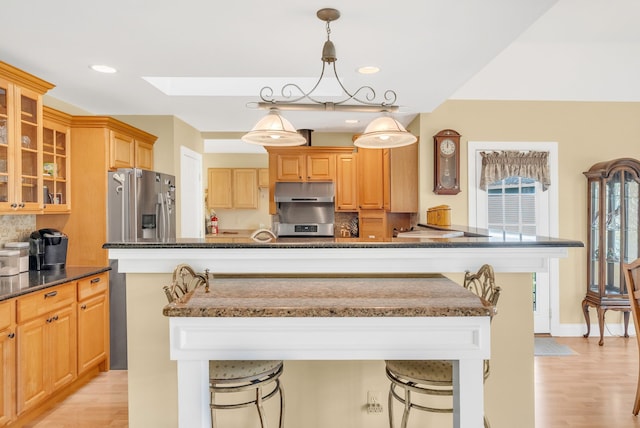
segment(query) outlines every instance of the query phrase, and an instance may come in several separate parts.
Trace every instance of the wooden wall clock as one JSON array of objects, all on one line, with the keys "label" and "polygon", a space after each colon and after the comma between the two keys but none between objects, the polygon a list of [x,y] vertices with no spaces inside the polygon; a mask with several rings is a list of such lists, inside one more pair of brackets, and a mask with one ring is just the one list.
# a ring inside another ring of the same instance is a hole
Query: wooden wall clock
[{"label": "wooden wall clock", "polygon": [[461,191],[460,186],[460,134],[453,130],[447,129],[441,131],[434,136],[434,194],[451,195],[457,194]]}]

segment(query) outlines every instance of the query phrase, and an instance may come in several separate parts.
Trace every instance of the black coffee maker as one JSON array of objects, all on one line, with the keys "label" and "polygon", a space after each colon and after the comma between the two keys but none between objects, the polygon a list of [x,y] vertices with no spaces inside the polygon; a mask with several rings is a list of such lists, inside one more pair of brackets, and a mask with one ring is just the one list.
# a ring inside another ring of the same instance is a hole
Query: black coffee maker
[{"label": "black coffee maker", "polygon": [[40,229],[31,233],[29,242],[30,246],[29,265],[29,270],[57,270],[64,269],[66,261],[68,242],[67,236],[59,230],[47,228],[45,229]]}]

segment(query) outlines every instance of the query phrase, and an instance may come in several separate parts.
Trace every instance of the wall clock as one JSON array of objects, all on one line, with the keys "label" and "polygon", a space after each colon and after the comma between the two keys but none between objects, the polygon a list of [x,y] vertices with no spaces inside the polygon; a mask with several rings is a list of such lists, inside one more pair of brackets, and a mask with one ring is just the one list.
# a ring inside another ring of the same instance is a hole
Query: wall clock
[{"label": "wall clock", "polygon": [[450,129],[446,129],[441,131],[434,136],[434,194],[453,195],[461,192],[459,179],[460,173],[460,134],[455,131]]}]

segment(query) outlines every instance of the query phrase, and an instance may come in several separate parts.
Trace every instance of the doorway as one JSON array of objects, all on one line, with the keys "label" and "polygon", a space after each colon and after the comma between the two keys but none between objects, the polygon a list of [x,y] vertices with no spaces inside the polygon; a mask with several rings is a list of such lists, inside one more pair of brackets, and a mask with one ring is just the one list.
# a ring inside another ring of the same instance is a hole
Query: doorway
[{"label": "doorway", "polygon": [[[533,142],[529,143],[513,142],[468,142],[469,184],[469,225],[484,228],[489,228],[511,232],[554,237],[558,236],[558,185],[557,142]],[[549,151],[549,164],[551,179],[551,185],[548,190],[543,192],[540,183],[523,177],[512,177],[490,184],[486,191],[479,188],[482,159],[479,152],[496,150],[539,151]],[[534,333],[551,333],[559,306],[558,273],[558,260],[552,259],[548,261],[549,268],[548,272],[534,272],[531,279],[533,304]]]},{"label": "doorway", "polygon": [[180,182],[181,230],[180,237],[185,238],[204,238],[204,198],[202,176],[202,155],[181,145],[180,150]]}]

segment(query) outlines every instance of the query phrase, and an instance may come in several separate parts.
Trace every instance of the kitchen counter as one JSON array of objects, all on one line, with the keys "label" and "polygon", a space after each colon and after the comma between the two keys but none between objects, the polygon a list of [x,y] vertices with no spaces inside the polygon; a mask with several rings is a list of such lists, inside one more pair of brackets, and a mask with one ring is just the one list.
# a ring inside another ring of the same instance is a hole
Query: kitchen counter
[{"label": "kitchen counter", "polygon": [[483,360],[490,355],[490,339],[489,319],[493,309],[474,294],[444,276],[429,274],[409,276],[298,275],[294,276],[246,275],[214,276],[208,291],[201,286],[180,300],[164,307],[164,315],[170,317],[170,354],[172,360],[178,360],[179,427],[210,427],[210,409],[206,404],[210,394],[207,383],[209,360],[283,359],[288,361],[317,359],[334,360],[436,359],[453,361],[454,377],[462,381],[454,383],[454,400],[456,407],[453,418],[455,428],[479,427],[482,423],[483,409]]},{"label": "kitchen counter", "polygon": [[179,301],[168,305],[163,309],[163,315],[171,317],[379,317],[490,316],[490,307],[484,306],[475,295],[440,275],[429,274],[410,277],[385,276],[299,275],[292,277],[277,275],[243,276],[216,275],[211,279],[209,291],[199,287]]},{"label": "kitchen counter", "polygon": [[32,271],[27,272],[17,275],[6,277],[0,277],[0,301],[5,300],[51,287],[64,283],[101,273],[111,269],[108,267],[82,267],[70,267],[57,271],[52,270]]}]

